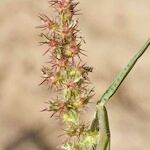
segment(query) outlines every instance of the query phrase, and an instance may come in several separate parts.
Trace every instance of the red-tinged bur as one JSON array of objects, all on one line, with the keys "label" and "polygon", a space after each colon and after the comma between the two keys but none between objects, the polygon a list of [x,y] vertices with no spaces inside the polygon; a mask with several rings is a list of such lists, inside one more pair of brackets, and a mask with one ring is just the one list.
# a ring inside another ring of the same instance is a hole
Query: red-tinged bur
[{"label": "red-tinged bur", "polygon": [[76,37],[77,31],[78,33],[77,26],[71,26],[70,28],[68,24],[65,24],[63,27],[63,31],[62,32],[63,38],[67,40],[68,41],[74,40]]},{"label": "red-tinged bur", "polygon": [[40,45],[42,45],[46,44],[48,47],[48,49],[42,54],[45,55],[49,52],[52,54],[56,53],[56,51],[59,47],[60,46],[59,41],[57,41],[55,36],[51,36],[51,37],[52,38],[48,37],[49,36],[42,33],[40,36],[42,37],[44,41],[40,42]]},{"label": "red-tinged bur", "polygon": [[56,71],[66,67],[68,60],[66,59],[61,58],[61,59],[52,60],[50,63],[53,65],[51,67]]},{"label": "red-tinged bur", "polygon": [[51,19],[45,15],[39,15],[41,22],[42,20],[42,25],[38,27],[42,29],[41,37],[43,40],[39,44],[46,44],[48,48],[43,55],[49,55],[48,66],[42,68],[42,78],[44,78],[41,84],[46,83],[50,89],[55,92],[56,96],[53,100],[48,102],[49,107],[42,110],[47,111],[51,113],[51,117],[56,116],[63,122],[66,128],[64,131],[68,137],[65,143],[61,147],[61,149],[68,150],[89,150],[97,143],[98,139],[98,132],[89,130],[91,129],[80,120],[81,112],[85,111],[85,109],[90,102],[94,94],[94,90],[89,87],[90,81],[88,74],[92,72],[93,68],[86,65],[87,64],[82,64],[82,57],[79,55],[84,55],[86,56],[81,48],[83,40],[78,37],[79,32],[78,25],[78,21],[74,17],[77,13],[76,7],[79,3],[74,0],[53,0],[48,1],[58,14],[55,20]]},{"label": "red-tinged bur", "polygon": [[57,22],[50,19],[48,16],[44,15],[39,15],[39,17],[41,20],[43,24],[44,25],[38,26],[38,28],[42,28],[44,30],[48,29],[52,31],[53,31],[57,30],[58,26]]}]

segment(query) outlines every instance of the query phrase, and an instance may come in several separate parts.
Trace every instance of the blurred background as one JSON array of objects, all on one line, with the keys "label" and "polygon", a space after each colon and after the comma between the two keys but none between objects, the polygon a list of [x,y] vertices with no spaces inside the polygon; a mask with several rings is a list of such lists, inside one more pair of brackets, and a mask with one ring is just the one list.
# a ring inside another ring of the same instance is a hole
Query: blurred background
[{"label": "blurred background", "polygon": [[[53,15],[52,10],[49,6],[46,0],[1,0],[0,3],[0,150],[55,150],[58,145],[64,140],[58,137],[62,132],[61,127],[61,123],[54,119],[50,119],[50,114],[40,112],[46,105],[43,103],[51,97],[50,91],[44,86],[39,87],[38,85],[41,81],[40,72],[41,67],[47,59],[42,56],[44,47],[39,47],[38,44],[39,39],[38,35],[40,31],[34,28],[40,24],[38,17],[38,13],[45,13],[50,16]],[[82,11],[82,16],[80,16],[80,23],[81,33],[87,42],[83,47],[87,52],[88,58],[84,58],[87,63],[94,67],[94,72],[90,77],[97,93],[92,102],[96,102],[112,81],[118,72],[126,65],[129,60],[145,42],[150,36],[150,0],[96,0],[92,1],[88,0],[80,0],[80,5],[79,7]],[[150,150],[150,61],[150,48],[140,60],[130,74],[118,91],[107,106],[109,115],[112,138],[112,150]],[[86,120],[90,121],[93,117],[95,105],[91,104],[85,116]]]}]

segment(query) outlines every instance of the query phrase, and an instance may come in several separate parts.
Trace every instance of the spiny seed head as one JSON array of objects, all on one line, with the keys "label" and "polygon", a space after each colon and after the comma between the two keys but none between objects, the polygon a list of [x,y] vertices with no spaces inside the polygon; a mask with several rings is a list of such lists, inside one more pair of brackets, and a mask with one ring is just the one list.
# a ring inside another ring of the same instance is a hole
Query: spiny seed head
[{"label": "spiny seed head", "polygon": [[44,55],[49,55],[48,67],[42,67],[42,78],[44,78],[41,84],[46,82],[48,86],[55,91],[56,97],[52,100],[48,101],[48,108],[46,108],[42,111],[48,111],[52,113],[50,117],[58,115],[59,119],[64,123],[67,129],[65,130],[68,137],[68,141],[62,147],[62,149],[69,150],[87,150],[91,148],[90,141],[93,145],[97,139],[98,133],[94,131],[90,131],[89,127],[82,123],[80,119],[80,114],[84,109],[90,101],[94,95],[94,90],[89,87],[90,81],[88,75],[94,69],[87,65],[82,63],[82,59],[81,55],[86,56],[86,54],[84,54],[84,50],[81,48],[83,41],[82,37],[78,36],[79,31],[78,26],[78,21],[73,16],[77,14],[76,6],[79,4],[73,0],[52,0],[48,2],[55,8],[58,15],[56,19],[51,19],[45,15],[39,15],[40,20],[42,21],[42,25],[38,27],[42,29],[42,33],[40,35],[43,40],[39,44],[44,44],[48,47],[44,53]]}]

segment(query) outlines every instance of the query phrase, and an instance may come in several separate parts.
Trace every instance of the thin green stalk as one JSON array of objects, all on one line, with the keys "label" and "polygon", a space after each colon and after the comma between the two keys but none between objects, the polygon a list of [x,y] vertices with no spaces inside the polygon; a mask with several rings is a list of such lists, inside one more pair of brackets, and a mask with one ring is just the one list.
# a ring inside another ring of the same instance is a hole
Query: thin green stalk
[{"label": "thin green stalk", "polygon": [[100,135],[99,142],[96,147],[96,148],[93,149],[100,150],[110,150],[110,139],[111,141],[110,134],[109,125],[107,111],[105,107],[106,104],[115,93],[119,87],[125,79],[132,69],[138,60],[144,53],[148,48],[150,45],[150,38],[145,44],[138,52],[130,61],[127,65],[117,76],[113,82],[102,96],[98,102],[97,103],[96,114],[91,126],[91,130],[98,130]]}]

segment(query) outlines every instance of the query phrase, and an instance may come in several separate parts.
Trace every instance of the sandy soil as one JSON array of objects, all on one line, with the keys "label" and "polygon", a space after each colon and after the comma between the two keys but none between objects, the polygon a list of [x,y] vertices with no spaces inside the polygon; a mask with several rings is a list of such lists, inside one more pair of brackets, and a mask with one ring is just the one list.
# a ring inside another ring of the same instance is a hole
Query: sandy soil
[{"label": "sandy soil", "polygon": [[[49,114],[39,112],[45,106],[44,102],[50,98],[51,94],[44,86],[40,87],[37,85],[41,81],[40,74],[40,69],[46,59],[42,55],[42,47],[39,47],[37,43],[39,40],[38,35],[39,31],[34,28],[40,23],[37,17],[39,13],[47,13],[52,16],[52,11],[47,4],[47,0],[40,1],[34,0],[1,0],[0,3],[0,135],[0,150],[53,150],[63,139],[58,139],[58,135],[62,132],[60,128],[61,124],[54,119],[49,119]],[[80,18],[80,22],[82,34],[85,38],[87,43],[84,47],[87,51],[89,57],[85,60],[94,67],[94,72],[91,78],[96,91],[96,95],[93,101],[96,101],[112,81],[115,76],[119,71],[128,61],[131,57],[144,43],[150,36],[150,1],[148,0],[97,0],[92,1],[88,0],[81,0],[81,7],[83,15]],[[150,54],[149,50],[138,63],[112,100],[108,105],[108,109],[112,134],[112,150],[149,150],[150,144],[150,84]],[[93,111],[94,105],[91,105],[89,112],[86,119],[89,120],[93,117]]]}]

